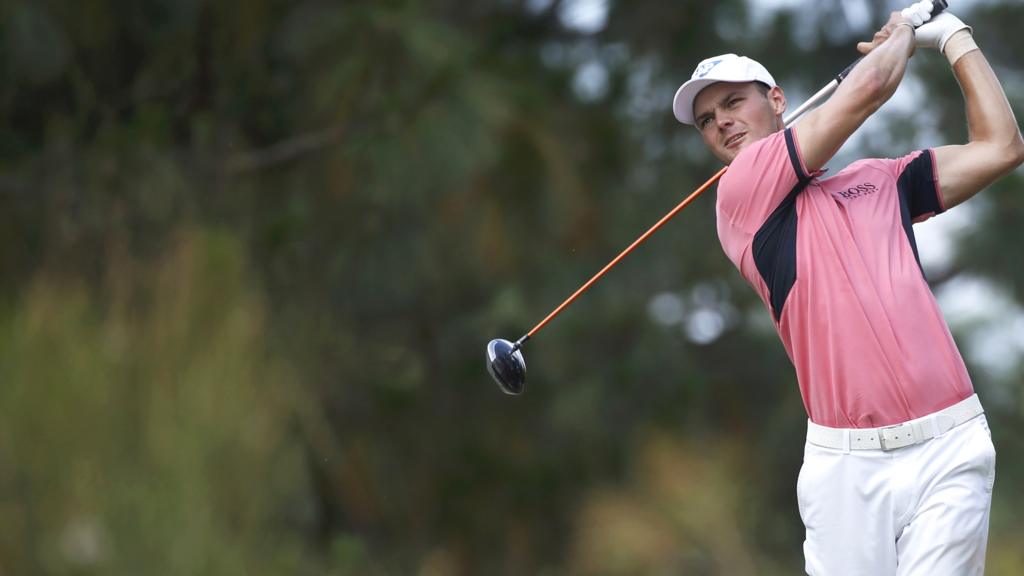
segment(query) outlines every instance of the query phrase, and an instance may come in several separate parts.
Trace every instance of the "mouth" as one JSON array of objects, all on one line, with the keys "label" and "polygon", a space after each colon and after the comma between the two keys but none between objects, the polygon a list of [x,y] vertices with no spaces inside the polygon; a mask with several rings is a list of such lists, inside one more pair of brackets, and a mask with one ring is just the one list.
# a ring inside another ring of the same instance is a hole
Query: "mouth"
[{"label": "mouth", "polygon": [[732,136],[731,136],[724,142],[723,146],[728,149],[736,146],[745,136],[747,132],[741,132]]}]

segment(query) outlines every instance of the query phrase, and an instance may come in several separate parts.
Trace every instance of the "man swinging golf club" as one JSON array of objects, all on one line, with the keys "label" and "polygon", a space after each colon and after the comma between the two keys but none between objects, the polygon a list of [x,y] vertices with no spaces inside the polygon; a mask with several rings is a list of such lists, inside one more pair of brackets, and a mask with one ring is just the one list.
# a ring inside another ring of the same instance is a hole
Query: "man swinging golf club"
[{"label": "man swinging golf club", "polygon": [[[983,571],[996,457],[982,409],[963,362],[920,267],[912,224],[954,207],[1024,162],[1024,143],[999,81],[972,37],[972,29],[947,11],[931,19],[932,2],[925,0],[893,15],[871,40],[856,46],[864,56],[830,98],[791,129],[782,125],[786,97],[765,68],[749,58],[728,54],[704,60],[675,96],[673,108],[678,121],[696,126],[708,148],[729,167],[719,184],[717,199],[718,234],[724,251],[765,303],[795,369],[809,422],[804,459],[797,484],[799,511],[806,528],[804,551],[808,575],[981,575]],[[862,123],[893,95],[916,48],[938,49],[948,60],[964,94],[970,142],[914,152],[897,159],[863,159],[824,179],[822,168]]]}]

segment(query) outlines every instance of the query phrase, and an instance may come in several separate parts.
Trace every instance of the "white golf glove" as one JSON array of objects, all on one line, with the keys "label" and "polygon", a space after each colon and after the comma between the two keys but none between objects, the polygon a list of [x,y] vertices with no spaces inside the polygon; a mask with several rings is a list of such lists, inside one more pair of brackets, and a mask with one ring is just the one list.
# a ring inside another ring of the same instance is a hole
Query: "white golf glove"
[{"label": "white golf glove", "polygon": [[948,11],[944,11],[916,29],[916,46],[921,47],[938,49],[940,53],[944,52],[948,41],[955,33],[965,29],[969,34],[973,30],[957,17]]},{"label": "white golf glove", "polygon": [[902,10],[901,15],[916,27],[915,34],[915,43],[917,47],[937,49],[940,53],[944,54],[951,65],[965,54],[978,48],[973,39],[971,27],[967,25],[947,10],[931,18],[934,8],[931,0],[921,0]]},{"label": "white golf glove", "polygon": [[934,8],[931,0],[922,0],[909,6],[901,11],[901,15],[911,23],[915,28],[920,27],[923,23],[928,21]]}]

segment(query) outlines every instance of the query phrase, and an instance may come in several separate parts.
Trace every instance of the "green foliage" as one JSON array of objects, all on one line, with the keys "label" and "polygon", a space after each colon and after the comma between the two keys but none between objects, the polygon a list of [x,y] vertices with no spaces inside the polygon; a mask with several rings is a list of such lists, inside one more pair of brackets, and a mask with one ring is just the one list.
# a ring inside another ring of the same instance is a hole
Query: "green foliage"
[{"label": "green foliage", "polygon": [[184,231],[169,252],[152,264],[124,260],[110,267],[106,293],[97,296],[80,283],[56,273],[41,273],[24,293],[19,306],[2,314],[0,348],[3,386],[0,390],[0,502],[5,518],[0,527],[0,555],[4,571],[53,573],[248,574],[292,572],[302,566],[302,532],[314,528],[313,498],[300,440],[294,428],[295,378],[284,362],[266,355],[264,305],[248,283],[241,246],[229,236]]}]

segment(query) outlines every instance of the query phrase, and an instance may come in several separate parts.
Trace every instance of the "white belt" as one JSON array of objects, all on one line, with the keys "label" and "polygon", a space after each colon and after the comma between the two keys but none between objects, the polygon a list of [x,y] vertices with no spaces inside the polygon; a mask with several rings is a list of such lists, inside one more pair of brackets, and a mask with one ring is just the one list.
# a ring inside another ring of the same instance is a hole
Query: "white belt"
[{"label": "white belt", "polygon": [[818,446],[844,450],[864,450],[871,449],[887,451],[923,442],[941,435],[955,427],[974,418],[983,413],[983,409],[976,394],[960,402],[930,415],[900,424],[878,428],[846,429],[826,427],[808,421],[807,441]]}]

